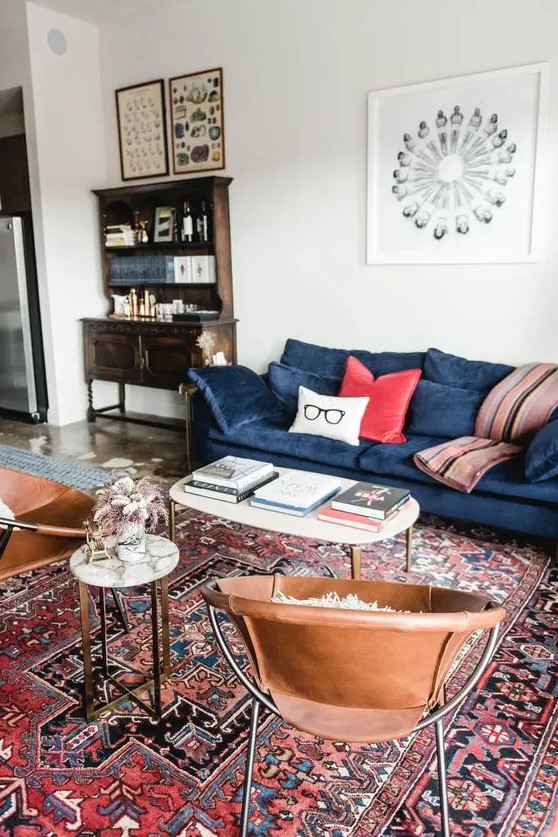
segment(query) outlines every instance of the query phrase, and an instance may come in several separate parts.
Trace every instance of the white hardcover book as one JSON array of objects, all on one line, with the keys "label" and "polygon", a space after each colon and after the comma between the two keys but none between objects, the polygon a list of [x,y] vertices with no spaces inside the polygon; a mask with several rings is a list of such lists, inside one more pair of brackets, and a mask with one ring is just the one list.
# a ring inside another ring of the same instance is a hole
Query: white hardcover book
[{"label": "white hardcover book", "polygon": [[253,498],[249,500],[250,507],[258,508],[267,511],[274,511],[280,513],[287,514],[295,516],[303,517],[308,512],[292,508],[288,508],[284,506],[279,506],[267,505],[256,502]]},{"label": "white hardcover book", "polygon": [[325,475],[320,475],[299,471],[290,471],[272,482],[256,490],[255,495],[261,502],[270,503],[287,508],[300,510],[314,507],[332,496],[340,489],[341,485],[338,478]]}]

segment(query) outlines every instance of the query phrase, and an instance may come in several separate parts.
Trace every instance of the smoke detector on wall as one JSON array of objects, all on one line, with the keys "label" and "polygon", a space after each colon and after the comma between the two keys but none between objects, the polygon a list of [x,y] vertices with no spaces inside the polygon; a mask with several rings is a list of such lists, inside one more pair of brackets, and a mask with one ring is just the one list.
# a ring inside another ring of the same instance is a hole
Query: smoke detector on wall
[{"label": "smoke detector on wall", "polygon": [[50,49],[56,56],[62,56],[66,54],[67,50],[67,41],[66,37],[62,31],[56,28],[51,28],[47,34],[47,42]]}]

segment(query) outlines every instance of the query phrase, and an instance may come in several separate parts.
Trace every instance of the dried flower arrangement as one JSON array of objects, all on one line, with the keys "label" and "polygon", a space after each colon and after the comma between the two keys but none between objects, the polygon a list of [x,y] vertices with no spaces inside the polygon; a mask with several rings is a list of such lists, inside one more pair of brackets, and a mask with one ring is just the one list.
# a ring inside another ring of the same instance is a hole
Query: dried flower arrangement
[{"label": "dried flower arrangement", "polygon": [[206,365],[211,364],[213,351],[215,344],[215,338],[211,332],[207,331],[199,335],[196,340],[196,344],[202,351]]},{"label": "dried flower arrangement", "polygon": [[125,476],[100,489],[96,493],[97,499],[93,509],[93,518],[99,525],[105,535],[111,534],[124,535],[140,530],[153,532],[162,523],[168,522],[168,510],[164,495],[157,485],[145,478],[134,481],[131,477]]}]

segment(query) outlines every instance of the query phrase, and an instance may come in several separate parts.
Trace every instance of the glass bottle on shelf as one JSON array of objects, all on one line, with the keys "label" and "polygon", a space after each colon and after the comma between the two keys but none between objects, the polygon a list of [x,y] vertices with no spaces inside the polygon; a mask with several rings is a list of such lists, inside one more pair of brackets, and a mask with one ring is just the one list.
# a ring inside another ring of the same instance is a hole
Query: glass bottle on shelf
[{"label": "glass bottle on shelf", "polygon": [[200,212],[196,220],[196,229],[198,240],[204,243],[208,241],[208,220],[206,202],[202,199]]},{"label": "glass bottle on shelf", "polygon": [[185,200],[182,221],[182,241],[187,242],[193,242],[193,220],[190,208],[190,202]]}]

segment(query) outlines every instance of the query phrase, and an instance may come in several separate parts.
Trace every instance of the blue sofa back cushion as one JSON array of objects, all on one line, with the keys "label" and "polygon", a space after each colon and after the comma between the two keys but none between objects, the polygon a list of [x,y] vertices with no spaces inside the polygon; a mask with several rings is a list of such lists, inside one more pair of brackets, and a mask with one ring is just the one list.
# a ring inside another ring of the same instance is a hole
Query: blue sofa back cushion
[{"label": "blue sofa back cushion", "polygon": [[424,370],[423,379],[464,389],[487,392],[509,374],[513,371],[514,367],[503,364],[471,360],[443,352],[431,347],[426,353],[424,364]]},{"label": "blue sofa back cushion", "polygon": [[342,378],[346,361],[350,354],[354,356],[376,376],[410,369],[423,368],[424,352],[381,352],[375,353],[363,350],[350,350],[329,348],[289,338],[286,342],[284,350],[280,360],[281,364],[302,370],[317,373],[321,375]]},{"label": "blue sofa back cushion", "polygon": [[558,475],[558,421],[554,420],[549,422],[538,431],[527,448],[525,458],[525,474],[527,479],[532,482],[547,480]]},{"label": "blue sofa back cushion", "polygon": [[337,395],[342,380],[336,376],[322,375],[288,366],[281,363],[271,362],[268,368],[267,379],[269,387],[289,415],[293,418],[298,408],[298,392],[300,385],[322,395]]},{"label": "blue sofa back cushion", "polygon": [[409,420],[405,428],[407,433],[441,437],[451,439],[474,434],[474,426],[477,413],[485,393],[441,384],[426,380],[420,380],[411,401]]},{"label": "blue sofa back cushion", "polygon": [[188,370],[188,377],[201,391],[220,429],[227,433],[251,421],[265,418],[280,421],[285,419],[284,411],[277,399],[258,374],[246,366],[220,366],[192,369]]}]

